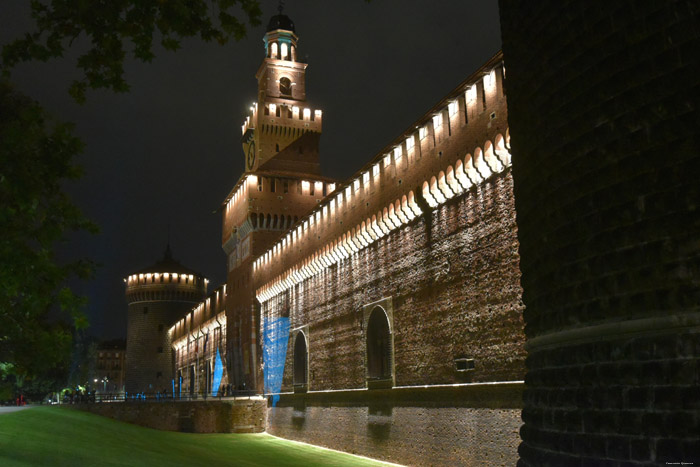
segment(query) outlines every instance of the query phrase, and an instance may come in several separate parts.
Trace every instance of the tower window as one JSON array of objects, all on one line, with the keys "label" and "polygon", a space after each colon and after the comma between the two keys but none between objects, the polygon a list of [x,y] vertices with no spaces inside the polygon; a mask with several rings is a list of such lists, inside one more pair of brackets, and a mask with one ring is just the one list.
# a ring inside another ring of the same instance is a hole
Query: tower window
[{"label": "tower window", "polygon": [[263,177],[258,177],[258,191],[261,192],[263,191]]},{"label": "tower window", "polygon": [[279,152],[280,151],[279,146],[278,142],[277,144],[276,142],[275,148],[276,152]]},{"label": "tower window", "polygon": [[286,95],[291,95],[292,93],[291,83],[290,79],[286,77],[282,77],[279,82],[279,85],[280,93]]},{"label": "tower window", "polygon": [[144,307],[143,308],[143,314],[147,314],[148,312],[148,307],[146,306]]},{"label": "tower window", "polygon": [[[274,178],[270,178],[270,190],[271,192],[275,192],[276,190],[276,179]],[[278,145],[277,146],[278,148]]]},{"label": "tower window", "polygon": [[284,193],[288,193],[289,191],[289,182],[288,180],[284,180],[283,183],[283,191]]},{"label": "tower window", "polygon": [[163,353],[163,347],[158,347],[158,350],[157,348],[158,353]]}]

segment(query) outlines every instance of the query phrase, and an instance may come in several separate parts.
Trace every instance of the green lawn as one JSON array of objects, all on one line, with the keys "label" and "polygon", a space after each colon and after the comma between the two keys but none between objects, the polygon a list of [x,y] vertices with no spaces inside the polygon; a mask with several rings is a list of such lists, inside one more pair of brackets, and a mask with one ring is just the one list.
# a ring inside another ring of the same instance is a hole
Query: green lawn
[{"label": "green lawn", "polygon": [[62,466],[260,466],[376,466],[387,464],[287,441],[264,434],[191,434],[161,431],[120,422],[107,418],[71,409],[56,407],[37,407],[17,412],[0,415],[0,465],[4,467],[33,465]]}]

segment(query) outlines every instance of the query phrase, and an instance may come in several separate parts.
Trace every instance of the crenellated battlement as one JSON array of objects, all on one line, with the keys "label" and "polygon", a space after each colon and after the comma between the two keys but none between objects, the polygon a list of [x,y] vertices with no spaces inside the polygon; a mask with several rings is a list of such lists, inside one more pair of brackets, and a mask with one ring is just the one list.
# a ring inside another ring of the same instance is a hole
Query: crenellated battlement
[{"label": "crenellated battlement", "polygon": [[258,297],[262,301],[356,252],[416,217],[458,195],[478,186],[495,174],[501,173],[512,164],[508,148],[507,112],[503,83],[505,73],[500,52],[461,84],[413,125],[389,144],[332,195],[326,197],[309,215],[302,219],[268,250],[254,261]]},{"label": "crenellated battlement", "polygon": [[172,325],[168,330],[173,346],[177,349],[183,347],[183,340],[194,339],[203,334],[207,334],[217,328],[225,327],[226,323],[225,313],[226,291],[226,285],[224,284],[216,289],[206,298],[193,307],[190,312]]},{"label": "crenellated battlement", "polygon": [[[264,111],[258,116],[258,105],[256,102],[251,108],[249,116],[245,119],[241,127],[243,138],[249,130],[254,130],[259,127],[264,131],[270,133],[281,133],[285,131],[289,128],[320,132],[322,128],[322,118],[323,114],[322,110],[283,104],[276,104],[272,103],[263,105]],[[299,132],[296,137],[301,136]]]}]

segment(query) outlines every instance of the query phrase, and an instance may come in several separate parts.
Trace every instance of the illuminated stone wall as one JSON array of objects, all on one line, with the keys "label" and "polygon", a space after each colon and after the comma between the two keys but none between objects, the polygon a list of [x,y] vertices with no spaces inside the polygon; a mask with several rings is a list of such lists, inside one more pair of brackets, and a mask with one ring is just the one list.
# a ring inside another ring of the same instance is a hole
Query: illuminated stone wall
[{"label": "illuminated stone wall", "polygon": [[698,97],[700,93],[700,9],[697,2],[500,1],[504,57],[507,63],[515,190],[529,357],[519,466],[612,465],[638,466],[700,463],[699,425],[700,417],[700,187],[700,143],[698,137]]},{"label": "illuminated stone wall", "polygon": [[[367,305],[389,298],[393,317],[393,333],[395,381],[396,386],[522,379],[524,356],[516,233],[511,176],[506,173],[493,177],[478,188],[445,204],[381,239],[350,257],[301,282],[290,293],[289,308],[285,310],[286,301],[273,299],[263,305],[263,317],[273,317],[288,313],[293,329],[305,327],[309,351],[309,390],[360,388],[366,387],[365,376],[366,333],[363,310]],[[292,390],[293,344],[290,340],[287,356],[283,390]],[[455,360],[460,358],[474,359],[475,368],[468,371],[457,371]]]},{"label": "illuminated stone wall", "polygon": [[[503,68],[498,55],[458,87],[383,153],[379,154],[255,262],[254,281],[262,312],[261,321],[289,316],[293,332],[303,331],[308,343],[308,391],[367,387],[367,317],[375,303],[388,314],[393,349],[391,385],[400,386],[522,379],[524,356],[515,215],[507,146],[506,105],[502,84]],[[293,338],[287,352],[283,390],[292,390]]]},{"label": "illuminated stone wall", "polygon": [[[225,307],[227,285],[222,285],[211,293],[208,297],[194,307],[168,330],[169,337],[172,343],[174,367],[174,396],[187,398],[217,395],[229,382],[227,367],[227,323]],[[221,377],[217,386],[217,373]]]},{"label": "illuminated stone wall", "polygon": [[165,260],[141,272],[129,275],[125,280],[126,284],[127,314],[127,337],[125,383],[125,390],[130,394],[172,391],[173,365],[172,343],[168,330],[172,324],[183,316],[206,295],[207,282],[205,278],[188,270],[172,260],[167,249]]},{"label": "illuminated stone wall", "polygon": [[267,431],[274,435],[405,465],[460,466],[476,467],[489,466],[513,466],[517,460],[518,432],[521,425],[520,412],[522,396],[522,383],[489,384],[452,387],[436,386],[385,390],[324,392],[301,394],[283,394],[277,407],[268,407]]}]

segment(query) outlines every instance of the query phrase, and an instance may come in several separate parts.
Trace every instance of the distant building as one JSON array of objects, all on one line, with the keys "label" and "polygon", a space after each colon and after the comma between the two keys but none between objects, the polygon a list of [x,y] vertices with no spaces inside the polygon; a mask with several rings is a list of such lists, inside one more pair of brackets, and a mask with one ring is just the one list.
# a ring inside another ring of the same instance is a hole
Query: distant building
[{"label": "distant building", "polygon": [[114,339],[116,340],[105,341],[99,344],[97,348],[97,358],[95,376],[93,383],[98,393],[115,394],[123,393],[125,389],[125,371],[126,349],[126,341],[122,339]]}]

